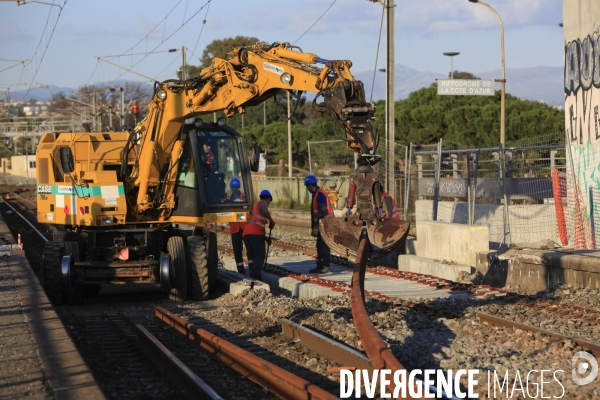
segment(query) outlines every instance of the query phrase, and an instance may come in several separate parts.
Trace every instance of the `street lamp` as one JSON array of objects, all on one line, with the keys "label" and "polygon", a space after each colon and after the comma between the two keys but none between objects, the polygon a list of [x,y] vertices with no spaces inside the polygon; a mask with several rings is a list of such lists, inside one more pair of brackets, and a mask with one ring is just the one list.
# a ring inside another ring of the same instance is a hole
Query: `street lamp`
[{"label": "street lamp", "polygon": [[502,62],[501,74],[502,74],[500,82],[501,82],[501,110],[500,133],[500,141],[503,147],[505,144],[505,86],[506,82],[505,75],[505,62],[504,39],[504,30],[502,21],[498,13],[488,4],[482,1],[476,0],[468,0],[469,2],[476,3],[480,4],[490,9],[494,13],[498,20],[500,25],[501,47],[501,64]]},{"label": "street lamp", "polygon": [[457,52],[444,52],[443,55],[448,56],[450,57],[451,71],[451,76],[450,74],[451,79],[455,79],[453,77],[453,57],[458,55],[461,53]]}]

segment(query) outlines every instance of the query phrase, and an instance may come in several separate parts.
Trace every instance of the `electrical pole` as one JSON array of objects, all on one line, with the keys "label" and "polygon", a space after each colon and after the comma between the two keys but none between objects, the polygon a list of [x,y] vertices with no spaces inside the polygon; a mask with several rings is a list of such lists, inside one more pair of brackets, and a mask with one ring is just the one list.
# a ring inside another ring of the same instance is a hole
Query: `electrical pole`
[{"label": "electrical pole", "polygon": [[386,110],[387,148],[387,163],[386,190],[394,199],[395,177],[394,159],[395,157],[394,147],[395,133],[395,114],[394,75],[395,66],[394,51],[394,15],[395,4],[394,0],[387,0],[387,38],[386,43],[387,57],[386,80]]},{"label": "electrical pole", "polygon": [[94,94],[93,92],[92,103],[92,126],[93,124],[92,130],[95,132],[97,132],[97,123],[96,110],[97,98],[98,96],[96,91]]},{"label": "electrical pole", "polygon": [[124,91],[123,87],[120,87],[120,130],[123,131],[124,129],[125,122],[124,107]]},{"label": "electrical pole", "polygon": [[184,46],[182,46],[182,80],[186,80],[187,78],[187,73],[186,68],[187,70],[186,61],[186,47]]}]

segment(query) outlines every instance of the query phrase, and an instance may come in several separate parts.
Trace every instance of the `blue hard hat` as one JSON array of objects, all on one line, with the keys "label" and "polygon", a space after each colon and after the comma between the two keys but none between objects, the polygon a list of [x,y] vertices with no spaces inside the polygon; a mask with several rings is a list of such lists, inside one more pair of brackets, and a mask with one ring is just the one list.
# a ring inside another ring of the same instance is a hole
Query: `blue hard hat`
[{"label": "blue hard hat", "polygon": [[309,175],[305,178],[304,183],[305,186],[312,185],[316,185],[318,180],[317,179],[314,175]]},{"label": "blue hard hat", "polygon": [[272,201],[272,196],[270,192],[267,190],[262,190],[260,193],[259,198],[267,197],[271,198]]},{"label": "blue hard hat", "polygon": [[230,187],[241,187],[241,183],[239,179],[235,177],[230,180]]}]

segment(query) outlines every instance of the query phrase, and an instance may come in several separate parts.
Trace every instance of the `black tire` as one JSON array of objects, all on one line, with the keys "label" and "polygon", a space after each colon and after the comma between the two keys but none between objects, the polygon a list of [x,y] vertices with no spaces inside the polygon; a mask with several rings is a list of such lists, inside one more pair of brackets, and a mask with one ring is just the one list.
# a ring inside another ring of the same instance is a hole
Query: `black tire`
[{"label": "black tire", "polygon": [[183,302],[187,300],[188,294],[187,266],[185,249],[183,239],[177,236],[169,238],[167,245],[167,250],[169,254],[170,262],[169,261],[170,268],[169,272],[173,286],[173,287],[169,293],[169,299],[178,302]]},{"label": "black tire", "polygon": [[210,288],[208,262],[206,247],[206,239],[201,236],[190,236],[187,240],[189,252],[191,283],[191,296],[193,300],[204,300],[209,294]]},{"label": "black tire", "polygon": [[[83,303],[83,296],[82,287],[72,282],[71,285],[71,292],[63,292],[63,297],[67,304],[72,305],[77,305]],[[76,241],[65,241],[64,252],[64,256],[71,255],[73,262],[77,262],[80,261],[80,256],[79,243]]]},{"label": "black tire", "polygon": [[214,291],[218,284],[217,275],[218,277],[218,264],[219,262],[217,244],[217,237],[215,232],[209,231],[206,237],[207,261],[208,274],[209,286],[209,291]]},{"label": "black tire", "polygon": [[63,291],[62,286],[61,263],[62,259],[59,242],[48,242],[44,245],[42,261],[43,286],[47,296],[53,305],[63,305]]}]

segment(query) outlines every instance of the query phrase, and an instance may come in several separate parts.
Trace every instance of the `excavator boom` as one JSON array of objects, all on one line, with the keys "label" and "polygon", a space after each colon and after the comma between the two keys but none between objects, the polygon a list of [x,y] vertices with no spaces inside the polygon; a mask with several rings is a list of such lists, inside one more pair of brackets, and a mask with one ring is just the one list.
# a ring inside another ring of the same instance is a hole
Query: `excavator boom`
[{"label": "excavator boom", "polygon": [[[302,92],[317,92],[313,105],[319,115],[336,122],[344,132],[348,150],[358,154],[359,170],[350,178],[358,187],[358,193],[369,202],[369,206],[358,207],[353,226],[369,224],[378,226],[387,223],[373,212],[373,204],[377,204],[378,194],[378,177],[372,167],[381,159],[377,154],[377,135],[373,130],[371,122],[374,118],[375,106],[366,101],[362,82],[355,80],[350,71],[352,64],[349,60],[327,60],[310,53],[305,53],[286,43],[260,44],[234,49],[224,58],[215,58],[210,66],[201,70],[198,76],[184,81],[170,80],[155,85],[154,95],[147,118],[139,124],[135,131],[140,138],[140,150],[128,181],[136,188],[135,213],[142,214],[158,208],[164,221],[168,219],[176,203],[175,195],[177,164],[183,151],[184,138],[180,135],[182,123],[187,119],[222,111],[228,117],[245,112],[246,107],[257,105],[273,97],[281,90],[294,91],[298,97]],[[398,241],[396,235],[385,234],[387,245],[373,235],[371,239],[375,250],[387,251]],[[332,246],[334,240],[330,232],[333,228],[325,226],[323,238]],[[153,201],[157,186],[161,188],[160,202]],[[159,171],[159,166],[168,166]]]}]

